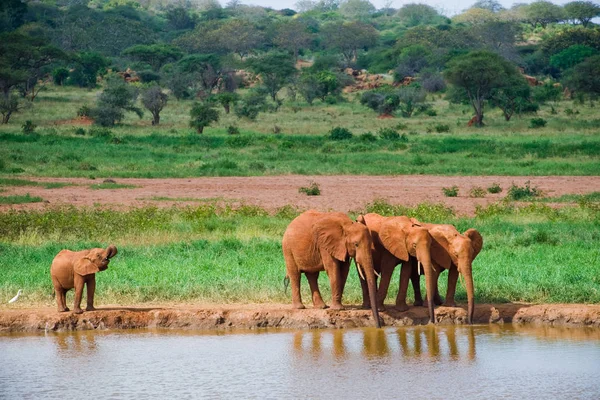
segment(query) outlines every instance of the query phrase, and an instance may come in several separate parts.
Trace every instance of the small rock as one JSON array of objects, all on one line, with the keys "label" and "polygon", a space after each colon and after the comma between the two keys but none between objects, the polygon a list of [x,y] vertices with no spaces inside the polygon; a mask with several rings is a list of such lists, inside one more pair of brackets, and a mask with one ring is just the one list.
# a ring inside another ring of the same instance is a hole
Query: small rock
[{"label": "small rock", "polygon": [[105,183],[109,183],[116,184],[117,182],[115,180],[111,179],[106,179],[102,182]]}]

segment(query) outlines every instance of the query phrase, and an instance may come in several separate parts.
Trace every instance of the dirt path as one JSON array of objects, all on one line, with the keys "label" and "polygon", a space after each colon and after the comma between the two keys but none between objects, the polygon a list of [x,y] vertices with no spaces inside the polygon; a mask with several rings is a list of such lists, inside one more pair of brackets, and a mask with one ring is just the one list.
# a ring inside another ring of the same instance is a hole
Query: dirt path
[{"label": "dirt path", "polygon": [[[39,182],[67,182],[77,185],[53,189],[32,186],[6,187],[2,195],[23,195],[27,193],[43,198],[46,202],[12,206],[6,205],[0,206],[0,211],[11,208],[34,209],[63,204],[79,206],[90,206],[98,204],[116,207],[128,207],[152,204],[160,206],[183,205],[197,205],[207,201],[215,201],[239,204],[257,205],[271,210],[287,205],[294,205],[301,209],[335,210],[345,212],[363,209],[365,205],[376,199],[383,199],[392,204],[411,206],[424,202],[443,203],[462,215],[473,215],[476,205],[486,205],[497,201],[505,196],[508,189],[513,183],[522,187],[529,180],[531,186],[542,190],[547,197],[556,197],[565,194],[582,194],[600,191],[600,176],[581,177],[555,176],[539,177],[484,176],[475,177],[408,175],[404,176],[278,176],[256,177],[220,177],[181,179],[115,179],[116,183],[136,186],[131,188],[91,190],[90,185],[102,183],[100,179],[95,180],[80,178],[29,178]],[[488,188],[495,183],[499,184],[503,190],[500,194],[486,194],[485,198],[469,198],[469,192],[472,187]],[[321,196],[307,196],[298,192],[299,187],[308,186],[311,181],[317,182],[321,190]],[[459,196],[452,198],[443,196],[442,188],[455,185],[459,187]]]},{"label": "dirt path", "polygon": [[[239,304],[235,305],[213,305],[193,306],[181,305],[138,307],[104,306],[95,311],[76,315],[71,312],[59,313],[53,308],[23,309],[0,308],[0,333],[85,330],[96,329],[153,329],[157,328],[207,330],[219,330],[275,328],[303,329],[373,327],[371,311],[351,308],[342,311],[313,309],[294,310],[287,304]],[[533,305],[509,303],[505,304],[477,304],[473,321],[478,324],[505,323],[556,326],[583,326],[600,328],[600,305],[563,304]],[[409,311],[400,313],[390,309],[380,314],[383,320],[383,326],[398,326],[423,325],[428,323],[428,313],[425,307],[411,307]],[[465,324],[467,312],[462,308],[438,307],[436,313],[437,324]]]}]

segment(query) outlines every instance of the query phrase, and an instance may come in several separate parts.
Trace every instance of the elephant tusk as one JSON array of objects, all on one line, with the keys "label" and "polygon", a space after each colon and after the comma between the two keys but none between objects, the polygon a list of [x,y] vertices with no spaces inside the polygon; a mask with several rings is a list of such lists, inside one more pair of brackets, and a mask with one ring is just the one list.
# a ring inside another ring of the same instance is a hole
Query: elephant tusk
[{"label": "elephant tusk", "polygon": [[418,274],[421,275],[421,263],[422,262],[418,261]]},{"label": "elephant tusk", "polygon": [[381,274],[379,273],[375,270],[374,271],[375,275],[380,278],[381,278]]},{"label": "elephant tusk", "polygon": [[361,279],[366,281],[366,279],[362,271],[361,270],[360,264],[356,262],[356,266],[360,277],[361,277]]}]

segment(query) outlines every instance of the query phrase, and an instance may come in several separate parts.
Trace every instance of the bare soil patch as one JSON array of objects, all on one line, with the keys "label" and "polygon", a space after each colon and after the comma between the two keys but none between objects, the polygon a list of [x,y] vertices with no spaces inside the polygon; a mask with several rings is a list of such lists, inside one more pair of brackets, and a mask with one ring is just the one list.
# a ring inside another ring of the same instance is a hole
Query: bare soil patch
[{"label": "bare soil patch", "polygon": [[[0,333],[19,332],[70,331],[74,330],[111,329],[154,329],[158,328],[204,330],[223,330],[269,328],[309,329],[370,327],[374,325],[370,311],[349,307],[345,310],[325,310],[317,309],[293,310],[290,305],[278,304],[237,304],[233,305],[208,305],[196,306],[184,305],[123,307],[117,306],[104,306],[95,311],[77,315],[71,312],[61,313],[49,308],[27,309],[0,309]],[[505,323],[552,326],[582,326],[600,328],[600,305],[565,304],[533,305],[510,303],[506,304],[480,304],[476,306],[474,320],[476,324],[501,324]],[[400,313],[391,309],[380,313],[383,326],[400,326],[423,325],[428,323],[428,313],[426,307],[411,307],[408,311]],[[444,325],[466,324],[466,310],[459,307],[437,307],[436,312],[437,323]]]},{"label": "bare soil patch", "polygon": [[[0,211],[11,208],[34,209],[58,205],[91,206],[95,204],[118,208],[151,205],[170,207],[174,204],[187,205],[197,205],[203,201],[214,201],[235,204],[256,205],[272,211],[286,205],[293,205],[301,209],[335,210],[345,212],[359,210],[376,199],[383,199],[390,203],[411,206],[424,202],[441,203],[453,208],[459,215],[473,215],[477,205],[484,206],[502,199],[512,183],[523,187],[528,180],[531,186],[539,189],[547,196],[554,197],[566,194],[583,194],[600,191],[600,176],[594,176],[443,176],[419,175],[393,176],[292,176],[241,177],[218,177],[167,179],[114,179],[117,183],[137,186],[133,188],[93,190],[89,187],[102,181],[82,178],[23,178],[41,182],[67,182],[77,185],[51,189],[23,186],[7,187],[3,195],[23,195],[27,193],[44,198],[45,203],[34,203],[15,206],[7,205],[0,206]],[[469,191],[474,187],[488,188],[493,184],[499,184],[504,191],[497,194],[487,193],[484,198],[470,198]],[[313,180],[320,186],[321,196],[308,196],[298,192],[298,187],[307,186]],[[445,197],[441,188],[456,185],[459,189],[459,197]]]}]

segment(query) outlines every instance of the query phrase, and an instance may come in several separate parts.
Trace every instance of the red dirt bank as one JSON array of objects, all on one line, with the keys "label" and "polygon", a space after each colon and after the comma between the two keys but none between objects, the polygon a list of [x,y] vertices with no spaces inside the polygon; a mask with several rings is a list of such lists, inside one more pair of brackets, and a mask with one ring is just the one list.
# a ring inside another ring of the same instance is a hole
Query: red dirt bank
[{"label": "red dirt bank", "polygon": [[[157,328],[224,331],[238,329],[275,328],[304,329],[371,327],[373,323],[370,311],[351,308],[343,311],[310,309],[302,310],[292,310],[289,305],[275,304],[262,304],[258,305],[213,305],[193,307],[182,306],[176,307],[151,307],[143,308],[103,307],[94,312],[86,312],[78,316],[71,312],[59,313],[52,309],[0,309],[0,333],[86,330],[97,329],[153,329]],[[480,304],[476,306],[474,321],[478,324],[499,323],[528,324],[554,326],[580,326],[600,328],[600,305],[561,304],[541,305],[509,304]],[[397,326],[423,325],[428,323],[427,309],[423,307],[412,307],[409,311],[401,313],[391,310],[380,313],[384,326]],[[456,324],[464,324],[466,320],[466,311],[461,308],[437,307],[436,314],[438,323],[447,325]]]}]

